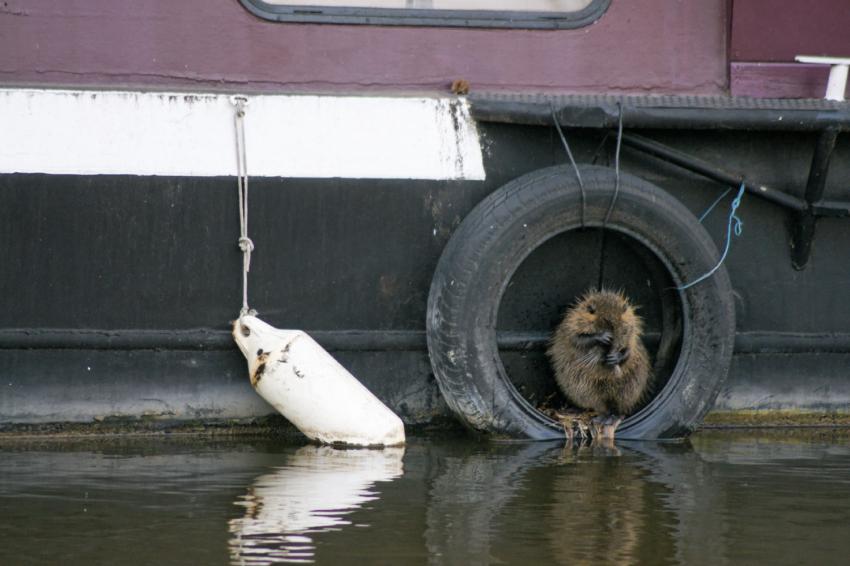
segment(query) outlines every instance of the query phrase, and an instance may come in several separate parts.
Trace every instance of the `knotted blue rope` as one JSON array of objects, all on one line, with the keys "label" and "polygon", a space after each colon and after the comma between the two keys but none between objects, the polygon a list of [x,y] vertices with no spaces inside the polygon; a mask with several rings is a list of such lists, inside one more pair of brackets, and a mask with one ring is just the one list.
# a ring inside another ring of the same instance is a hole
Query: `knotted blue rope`
[{"label": "knotted blue rope", "polygon": [[[727,224],[727,230],[725,247],[720,259],[716,265],[709,271],[694,281],[676,288],[679,290],[685,290],[705,280],[713,275],[720,267],[726,258],[730,248],[733,230],[736,237],[741,235],[743,226],[742,220],[737,216],[736,212],[741,203],[745,190],[745,183],[742,181],[736,197],[732,202]],[[731,189],[729,189],[709,207],[706,211],[700,218],[701,222]]]}]

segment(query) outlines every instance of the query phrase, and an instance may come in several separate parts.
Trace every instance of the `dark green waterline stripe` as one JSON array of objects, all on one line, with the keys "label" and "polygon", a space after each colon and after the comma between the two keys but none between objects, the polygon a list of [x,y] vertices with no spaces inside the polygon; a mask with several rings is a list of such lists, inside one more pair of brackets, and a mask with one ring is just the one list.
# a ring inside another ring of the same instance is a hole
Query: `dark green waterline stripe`
[{"label": "dark green waterline stripe", "polygon": [[[66,349],[117,350],[229,350],[235,348],[229,331],[213,329],[158,330],[45,329],[26,328],[22,329],[0,329],[0,349],[13,350],[29,349],[48,350]],[[747,332],[736,334],[735,351],[740,354],[799,353],[850,353],[850,333],[823,334],[813,333]],[[427,347],[425,331],[416,330],[343,330],[337,331],[317,330],[307,332],[325,348],[331,351],[426,351]],[[500,349],[507,351],[535,351],[544,349],[549,338],[548,332],[509,332],[498,332],[497,338]],[[646,337],[647,346],[651,348],[658,342],[659,335],[650,333]]]}]

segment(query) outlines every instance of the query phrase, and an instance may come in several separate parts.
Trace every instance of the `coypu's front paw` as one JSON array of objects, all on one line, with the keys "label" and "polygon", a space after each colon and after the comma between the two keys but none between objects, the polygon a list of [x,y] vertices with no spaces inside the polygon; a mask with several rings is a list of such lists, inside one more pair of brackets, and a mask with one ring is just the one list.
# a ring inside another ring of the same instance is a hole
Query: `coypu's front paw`
[{"label": "coypu's front paw", "polygon": [[628,348],[623,348],[618,350],[612,350],[607,353],[604,359],[605,365],[613,367],[613,366],[617,366],[622,364],[628,360],[631,354],[630,349]]},{"label": "coypu's front paw", "polygon": [[612,343],[613,337],[612,332],[604,331],[597,333],[592,333],[578,334],[575,339],[578,345],[586,348],[590,348],[596,346],[600,346],[607,349]]},{"label": "coypu's front paw", "polygon": [[613,340],[613,336],[611,332],[607,331],[603,331],[594,335],[597,344],[601,346],[607,347],[611,345]]},{"label": "coypu's front paw", "polygon": [[613,415],[609,415],[605,420],[602,429],[602,433],[600,437],[613,440],[615,437],[615,433],[617,429],[623,420],[622,416]]},{"label": "coypu's front paw", "polygon": [[623,417],[613,415],[609,415],[605,417],[598,416],[591,420],[592,434],[594,440],[614,440],[616,431],[623,419]]},{"label": "coypu's front paw", "polygon": [[598,417],[594,411],[586,411],[582,412],[574,410],[569,410],[565,413],[555,412],[556,419],[561,422],[567,439],[571,441],[575,438],[581,440],[590,440],[595,436],[593,423]]}]

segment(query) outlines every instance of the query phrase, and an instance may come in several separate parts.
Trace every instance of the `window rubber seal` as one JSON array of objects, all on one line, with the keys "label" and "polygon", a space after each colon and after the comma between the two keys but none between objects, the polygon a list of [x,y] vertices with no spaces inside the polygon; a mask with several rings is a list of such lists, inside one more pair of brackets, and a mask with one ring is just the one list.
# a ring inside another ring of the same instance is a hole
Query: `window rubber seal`
[{"label": "window rubber seal", "polygon": [[392,26],[542,29],[576,29],[595,23],[607,10],[612,0],[594,0],[583,9],[571,12],[550,12],[416,9],[398,8],[371,8],[336,6],[284,5],[272,4],[263,0],[238,0],[250,13],[265,20],[288,23],[307,23]]}]

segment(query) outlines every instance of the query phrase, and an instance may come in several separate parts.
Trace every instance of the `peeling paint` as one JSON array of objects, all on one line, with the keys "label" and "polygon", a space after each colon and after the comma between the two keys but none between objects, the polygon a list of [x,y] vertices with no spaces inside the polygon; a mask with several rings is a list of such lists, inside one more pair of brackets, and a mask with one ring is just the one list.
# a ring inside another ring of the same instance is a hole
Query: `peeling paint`
[{"label": "peeling paint", "polygon": [[252,372],[250,377],[252,386],[255,388],[260,381],[266,369],[269,356],[269,352],[264,352],[261,348],[257,353],[257,368]]}]

